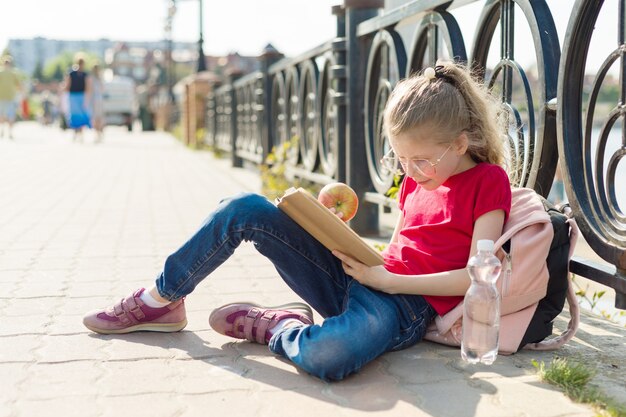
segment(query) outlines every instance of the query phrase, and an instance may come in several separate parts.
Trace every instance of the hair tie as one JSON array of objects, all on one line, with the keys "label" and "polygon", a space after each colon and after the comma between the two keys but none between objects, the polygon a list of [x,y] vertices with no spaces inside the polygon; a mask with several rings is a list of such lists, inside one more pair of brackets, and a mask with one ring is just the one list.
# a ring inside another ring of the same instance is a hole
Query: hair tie
[{"label": "hair tie", "polygon": [[436,70],[434,69],[435,68],[429,67],[424,70],[423,75],[425,77],[430,81],[431,81],[435,78],[437,78]]},{"label": "hair tie", "polygon": [[445,66],[441,65],[438,65],[434,67],[429,67],[425,68],[422,75],[430,81],[432,81],[435,79],[440,79],[452,85],[452,86],[456,86],[456,83],[454,79],[448,75],[444,73]]}]

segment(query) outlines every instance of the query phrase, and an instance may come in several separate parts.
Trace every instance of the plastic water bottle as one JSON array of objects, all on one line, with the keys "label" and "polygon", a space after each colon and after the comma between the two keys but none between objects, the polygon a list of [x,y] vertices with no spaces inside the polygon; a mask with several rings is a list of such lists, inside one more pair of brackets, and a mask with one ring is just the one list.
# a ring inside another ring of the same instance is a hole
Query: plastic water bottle
[{"label": "plastic water bottle", "polygon": [[466,293],[464,301],[464,310],[462,328],[462,339],[461,354],[463,360],[473,364],[480,362],[489,365],[495,361],[498,349],[500,314],[500,296],[495,284],[501,270],[501,263],[494,253],[494,242],[490,240],[478,240],[478,253],[469,260],[467,268],[472,281],[470,286]]}]

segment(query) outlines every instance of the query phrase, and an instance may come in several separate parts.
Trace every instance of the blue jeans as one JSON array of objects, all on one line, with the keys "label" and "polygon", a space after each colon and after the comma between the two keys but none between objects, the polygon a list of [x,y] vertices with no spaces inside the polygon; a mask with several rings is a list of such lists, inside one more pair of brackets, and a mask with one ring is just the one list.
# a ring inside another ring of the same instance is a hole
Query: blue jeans
[{"label": "blue jeans", "polygon": [[282,278],[295,292],[325,318],[323,324],[287,328],[272,337],[269,344],[270,350],[287,358],[306,371],[324,380],[339,380],[354,372],[386,351],[397,350],[411,346],[424,336],[426,327],[435,315],[433,308],[419,295],[391,295],[367,288],[345,273],[339,260],[328,250],[264,197],[256,194],[243,194],[233,198],[223,200],[192,237],[179,249],[167,258],[162,272],[155,281],[160,295],[169,300],[175,300],[191,293],[200,282],[231,256],[242,241],[252,241],[256,249],[271,261]]}]

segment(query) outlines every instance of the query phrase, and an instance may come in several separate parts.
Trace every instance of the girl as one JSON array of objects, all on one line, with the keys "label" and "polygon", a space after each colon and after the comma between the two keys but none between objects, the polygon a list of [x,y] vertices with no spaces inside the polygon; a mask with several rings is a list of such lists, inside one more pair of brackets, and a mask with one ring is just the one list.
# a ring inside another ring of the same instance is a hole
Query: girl
[{"label": "girl", "polygon": [[511,197],[508,176],[500,166],[503,162],[501,133],[497,125],[497,106],[463,67],[449,63],[400,82],[389,99],[385,112],[385,126],[393,151],[381,161],[392,170],[398,160],[405,177],[399,195],[400,216],[390,244],[384,253],[385,266],[368,267],[341,253],[329,251],[261,195],[247,194],[223,201],[191,239],[167,259],[155,285],[148,292],[142,288],[108,309],[89,313],[83,320],[88,329],[101,333],[125,333],[139,330],[178,331],[187,324],[183,298],[201,281],[229,257],[242,240],[252,241],[259,252],[269,258],[287,284],[325,318],[323,325],[314,325],[310,307],[299,302],[276,307],[264,307],[249,303],[232,303],[214,310],[209,319],[211,326],[221,334],[268,344],[271,351],[283,356],[310,373],[325,380],[341,380],[385,352],[406,348],[421,340],[431,319],[448,311],[461,300],[471,281],[464,267],[475,251],[477,239],[498,239],[510,209]]}]

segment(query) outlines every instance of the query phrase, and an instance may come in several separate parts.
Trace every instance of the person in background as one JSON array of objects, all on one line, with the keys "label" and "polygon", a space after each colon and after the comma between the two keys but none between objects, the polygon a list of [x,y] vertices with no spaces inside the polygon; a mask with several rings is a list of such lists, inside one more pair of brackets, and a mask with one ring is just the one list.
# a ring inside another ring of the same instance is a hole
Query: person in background
[{"label": "person in background", "polygon": [[68,110],[67,123],[68,127],[74,130],[74,140],[78,139],[82,140],[82,131],[85,126],[91,128],[91,120],[87,106],[87,98],[90,94],[88,78],[88,74],[84,70],[84,60],[81,56],[76,59],[76,64],[72,67],[72,71],[67,76],[65,82],[66,90],[68,93]]},{"label": "person in background", "polygon": [[102,138],[104,126],[104,114],[103,91],[104,87],[99,66],[97,64],[93,66],[88,82],[90,89],[90,102],[91,120],[93,127],[96,131],[96,142],[100,142]]},{"label": "person in background", "polygon": [[53,120],[53,105],[49,90],[45,90],[41,96],[41,102],[42,112],[41,123],[46,126],[51,124]]},{"label": "person in background", "polygon": [[21,89],[21,85],[17,73],[12,65],[12,59],[10,56],[6,56],[1,59],[0,72],[0,137],[4,137],[4,129],[2,128],[5,123],[8,125],[8,136],[11,140],[13,138],[13,134],[12,130],[16,115],[17,106],[16,99],[17,94]]}]

